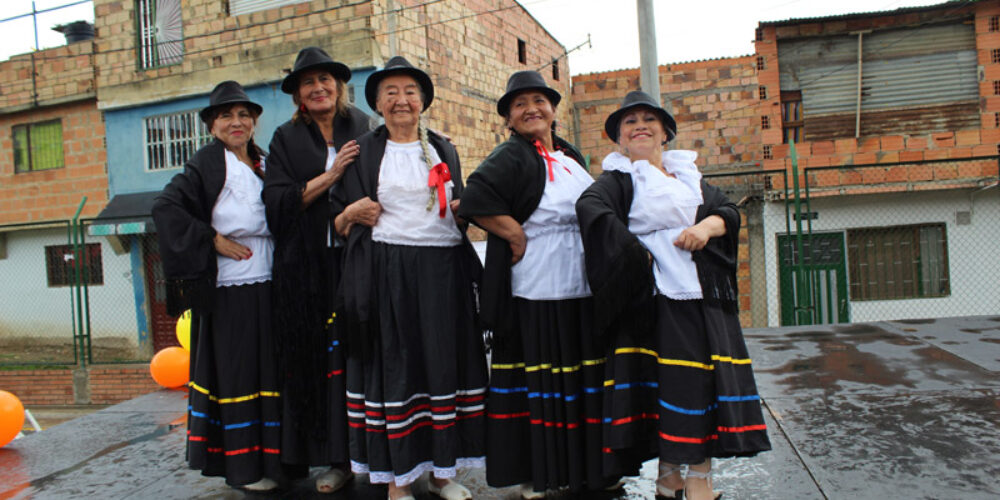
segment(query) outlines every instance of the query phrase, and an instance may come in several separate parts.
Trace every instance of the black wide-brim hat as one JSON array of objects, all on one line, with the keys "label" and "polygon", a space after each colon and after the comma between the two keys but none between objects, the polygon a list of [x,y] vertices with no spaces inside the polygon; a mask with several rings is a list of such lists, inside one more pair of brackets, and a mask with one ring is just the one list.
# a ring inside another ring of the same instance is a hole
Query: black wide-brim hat
[{"label": "black wide-brim hat", "polygon": [[626,95],[620,108],[607,117],[605,124],[605,131],[609,137],[613,142],[618,143],[618,138],[621,120],[626,113],[637,108],[649,108],[657,114],[668,136],[668,140],[672,140],[676,136],[677,128],[676,123],[672,115],[659,105],[659,103],[646,93],[642,91],[631,91]]},{"label": "black wide-brim hat", "polygon": [[385,66],[380,70],[374,72],[368,77],[365,87],[365,94],[368,105],[372,110],[376,110],[376,101],[379,83],[384,79],[389,76],[400,74],[408,75],[415,79],[418,84],[421,88],[423,96],[423,111],[427,109],[433,100],[434,96],[434,89],[432,81],[427,73],[415,67],[402,56],[394,56],[388,60]]},{"label": "black wide-brim hat", "polygon": [[297,56],[292,71],[282,80],[281,91],[287,94],[293,94],[298,87],[299,78],[303,72],[310,70],[324,70],[330,73],[335,79],[347,82],[351,79],[351,71],[345,64],[334,61],[324,50],[318,47],[310,46],[300,50]]},{"label": "black wide-brim hat", "polygon": [[561,94],[557,91],[547,85],[541,74],[536,71],[528,70],[515,72],[511,75],[508,80],[505,94],[497,101],[497,112],[502,116],[507,117],[511,100],[518,94],[525,91],[538,91],[546,95],[554,109],[561,100]]},{"label": "black wide-brim hat", "polygon": [[237,82],[229,80],[219,83],[211,92],[209,98],[209,105],[201,110],[199,114],[203,122],[207,124],[213,109],[223,106],[237,104],[243,104],[255,111],[258,116],[262,113],[263,109],[260,105],[251,101],[242,86]]}]

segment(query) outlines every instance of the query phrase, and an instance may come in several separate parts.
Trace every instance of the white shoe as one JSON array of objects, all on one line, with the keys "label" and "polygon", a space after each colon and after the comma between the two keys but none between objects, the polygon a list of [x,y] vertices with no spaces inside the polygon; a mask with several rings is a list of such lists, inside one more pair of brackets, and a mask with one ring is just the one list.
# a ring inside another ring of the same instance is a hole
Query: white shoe
[{"label": "white shoe", "polygon": [[278,487],[278,483],[271,479],[265,477],[253,483],[247,484],[239,487],[245,490],[259,492],[274,490]]},{"label": "white shoe", "polygon": [[525,483],[520,485],[520,495],[522,499],[527,500],[538,500],[542,499],[546,497],[546,492],[544,491],[539,492],[533,489],[533,485],[530,483]]},{"label": "white shoe", "polygon": [[331,468],[316,478],[316,490],[320,493],[328,494],[337,491],[346,485],[355,476],[352,472],[337,468]]},{"label": "white shoe", "polygon": [[445,500],[472,500],[473,498],[471,491],[459,483],[448,479],[448,482],[442,487],[438,487],[434,482],[432,478],[428,483],[428,490],[429,492],[438,496]]}]

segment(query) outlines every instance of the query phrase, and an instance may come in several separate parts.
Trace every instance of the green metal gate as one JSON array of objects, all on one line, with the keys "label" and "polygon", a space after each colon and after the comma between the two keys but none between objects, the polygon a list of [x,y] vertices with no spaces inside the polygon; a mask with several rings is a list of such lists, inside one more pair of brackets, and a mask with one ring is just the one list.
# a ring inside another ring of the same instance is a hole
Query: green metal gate
[{"label": "green metal gate", "polygon": [[778,235],[779,282],[781,298],[781,322],[782,326],[816,324],[845,323],[850,321],[847,283],[844,232],[829,233],[814,233],[802,236],[802,253],[807,257],[800,262],[795,235]]}]

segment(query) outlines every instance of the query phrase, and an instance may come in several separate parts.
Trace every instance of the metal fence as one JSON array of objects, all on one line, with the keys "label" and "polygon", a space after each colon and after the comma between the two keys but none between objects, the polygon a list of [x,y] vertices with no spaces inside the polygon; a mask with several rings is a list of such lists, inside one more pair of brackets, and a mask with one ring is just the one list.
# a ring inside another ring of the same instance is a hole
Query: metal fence
[{"label": "metal fence", "polygon": [[[742,325],[749,327],[921,319],[970,315],[1000,315],[1000,261],[995,254],[1000,235],[999,157],[903,163],[804,168],[800,171],[760,171],[706,174],[706,180],[722,188],[742,210],[738,274]],[[92,364],[148,361],[157,350],[176,344],[174,319],[165,315],[165,294],[157,244],[149,222],[131,218],[90,220],[0,227],[0,366]]]},{"label": "metal fence", "polygon": [[742,209],[744,223],[740,234],[739,269],[741,321],[745,327],[756,327],[893,320],[919,320],[938,317],[1000,315],[1000,260],[994,254],[1000,231],[1000,191],[998,187],[1000,156],[898,163],[809,167],[797,171],[758,171],[706,175],[706,180],[722,188]]}]

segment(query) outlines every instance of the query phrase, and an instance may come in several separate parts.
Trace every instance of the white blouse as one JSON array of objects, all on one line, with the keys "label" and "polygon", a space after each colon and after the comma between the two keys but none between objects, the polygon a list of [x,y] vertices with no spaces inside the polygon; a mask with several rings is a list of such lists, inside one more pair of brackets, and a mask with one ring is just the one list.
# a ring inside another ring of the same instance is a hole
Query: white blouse
[{"label": "white blouse", "polygon": [[634,195],[629,215],[629,228],[653,256],[655,282],[659,293],[675,300],[690,300],[702,298],[702,291],[691,252],[674,246],[674,242],[683,230],[694,225],[698,207],[704,203],[701,188],[701,175],[694,162],[697,157],[697,152],[684,150],[671,150],[663,153],[662,159],[665,170],[676,177],[670,177],[644,159],[633,163],[619,152],[608,155],[603,162],[603,170],[616,170],[632,174]]},{"label": "white blouse", "polygon": [[[380,168],[377,192],[382,211],[372,231],[372,240],[395,245],[445,247],[460,245],[462,237],[448,203],[445,218],[440,218],[437,198],[431,210],[426,210],[431,193],[428,183],[430,171],[423,157],[423,151],[420,142],[402,143],[388,141]],[[446,202],[451,202],[453,180],[445,183]],[[432,161],[435,165],[441,161],[435,149],[429,145]],[[456,168],[451,175],[461,175]]]},{"label": "white blouse", "polygon": [[[325,171],[329,171],[332,167],[337,155],[336,147],[332,146],[328,146],[328,154],[325,165]],[[333,237],[332,230],[332,226],[329,222],[327,225],[327,247],[340,246],[340,242]],[[332,190],[331,186],[330,190]],[[329,197],[329,190],[328,195]]]},{"label": "white blouse", "polygon": [[586,273],[582,240],[575,209],[575,203],[584,190],[593,183],[593,178],[575,161],[558,150],[549,154],[557,162],[552,168],[554,180],[549,181],[546,173],[544,192],[537,208],[522,225],[527,241],[525,253],[522,259],[512,267],[512,295],[533,300],[554,300],[586,297],[591,295]]},{"label": "white blouse", "polygon": [[[225,150],[226,180],[213,208],[212,217],[212,227],[220,234],[249,248],[253,255],[247,260],[237,260],[217,254],[217,287],[242,285],[263,282],[271,279],[273,239],[266,225],[264,204],[261,195],[264,181],[255,175],[251,167],[240,161],[234,153]],[[261,158],[261,167],[263,171],[265,161]]]}]

